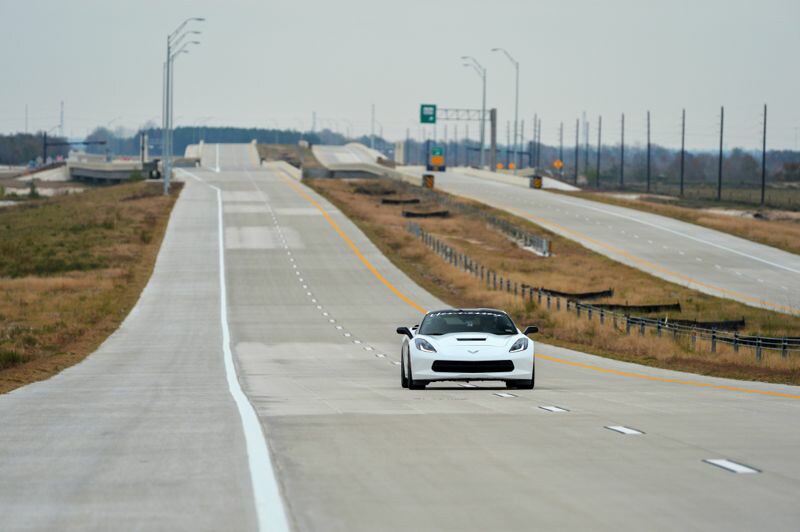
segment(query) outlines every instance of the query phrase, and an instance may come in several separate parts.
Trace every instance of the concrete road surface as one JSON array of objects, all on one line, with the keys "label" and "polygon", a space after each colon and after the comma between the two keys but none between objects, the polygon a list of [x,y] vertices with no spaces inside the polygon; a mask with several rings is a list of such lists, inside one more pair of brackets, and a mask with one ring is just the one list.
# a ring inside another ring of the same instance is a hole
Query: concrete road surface
[{"label": "concrete road surface", "polygon": [[[639,211],[527,188],[526,180],[505,175],[492,180],[455,170],[436,174],[436,187],[451,193],[474,199],[529,219],[556,233],[576,241],[589,248],[621,262],[673,282],[714,295],[785,313],[800,314],[800,256],[717,231],[669,218]],[[422,170],[410,169],[414,173],[421,176]]]},{"label": "concrete road surface", "polygon": [[[292,530],[754,530],[797,530],[800,485],[800,426],[800,388],[713,379],[626,364],[538,344],[537,389],[509,391],[483,383],[474,388],[437,384],[419,392],[400,389],[396,326],[417,323],[424,310],[445,306],[397,271],[344,215],[282,170],[249,168],[239,162],[238,169],[192,170],[170,226],[153,280],[125,326],[85,362],[52,379],[0,397],[0,529],[255,529],[260,515],[266,531],[281,512],[263,512],[262,486],[251,480],[274,472]],[[237,376],[264,432],[270,459],[258,466],[244,411],[226,385],[224,338],[227,333]],[[235,161],[241,149],[222,146],[223,156]],[[219,252],[226,270],[220,283]]]}]

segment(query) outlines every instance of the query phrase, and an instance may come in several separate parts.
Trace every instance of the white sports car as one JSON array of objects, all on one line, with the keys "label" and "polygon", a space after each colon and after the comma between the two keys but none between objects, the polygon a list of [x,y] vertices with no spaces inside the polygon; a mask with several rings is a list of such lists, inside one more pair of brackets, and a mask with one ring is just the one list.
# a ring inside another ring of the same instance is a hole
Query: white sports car
[{"label": "white sports car", "polygon": [[505,312],[492,309],[446,309],[427,313],[418,327],[398,327],[396,332],[405,336],[401,352],[401,384],[404,388],[421,389],[433,381],[503,380],[508,388],[533,389],[535,376],[534,355],[534,343],[526,336],[538,331],[538,327],[530,326],[521,332]]}]

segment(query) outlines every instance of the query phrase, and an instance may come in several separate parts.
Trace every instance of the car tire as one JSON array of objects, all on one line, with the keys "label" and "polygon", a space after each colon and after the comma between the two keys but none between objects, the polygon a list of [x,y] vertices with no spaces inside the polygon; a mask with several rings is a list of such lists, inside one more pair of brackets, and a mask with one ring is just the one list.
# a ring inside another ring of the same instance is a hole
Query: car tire
[{"label": "car tire", "polygon": [[410,356],[408,358],[408,371],[407,378],[408,388],[411,390],[419,390],[424,389],[428,382],[424,381],[414,380],[412,374]]},{"label": "car tire", "polygon": [[401,378],[401,384],[402,388],[408,388],[409,386],[408,378],[407,378],[405,370],[405,364],[401,353],[401,362],[400,366]]},{"label": "car tire", "polygon": [[525,389],[529,390],[534,389],[535,381],[535,368],[532,372],[531,379],[529,380],[522,380],[506,381],[506,385],[508,388]]}]

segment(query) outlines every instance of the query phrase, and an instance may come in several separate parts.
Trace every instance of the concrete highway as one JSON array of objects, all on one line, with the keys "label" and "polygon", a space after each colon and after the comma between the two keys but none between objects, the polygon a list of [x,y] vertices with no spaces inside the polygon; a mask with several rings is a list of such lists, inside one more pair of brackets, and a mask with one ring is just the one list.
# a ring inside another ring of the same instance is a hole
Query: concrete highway
[{"label": "concrete highway", "polygon": [[[476,200],[521,216],[613,259],[670,281],[714,295],[781,312],[800,314],[800,256],[714,230],[666,217],[624,208],[527,188],[527,180],[509,175],[477,176],[472,172],[456,169],[436,174],[436,186],[442,190]],[[422,168],[413,168],[406,170],[413,175],[422,175]]]},{"label": "concrete highway", "polygon": [[800,489],[800,429],[794,421],[800,412],[800,388],[708,378],[631,365],[537,344],[537,389],[508,391],[480,383],[474,388],[438,384],[421,391],[403,390],[399,383],[397,326],[417,323],[425,309],[446,307],[396,269],[350,221],[281,166],[257,167],[247,146],[220,146],[220,166],[204,157],[202,169],[181,171],[187,184],[178,202],[151,283],[121,329],[83,363],[47,380],[0,397],[0,530],[86,528],[232,530],[280,530],[286,522],[293,530],[677,530],[795,530],[800,514],[795,495]]}]

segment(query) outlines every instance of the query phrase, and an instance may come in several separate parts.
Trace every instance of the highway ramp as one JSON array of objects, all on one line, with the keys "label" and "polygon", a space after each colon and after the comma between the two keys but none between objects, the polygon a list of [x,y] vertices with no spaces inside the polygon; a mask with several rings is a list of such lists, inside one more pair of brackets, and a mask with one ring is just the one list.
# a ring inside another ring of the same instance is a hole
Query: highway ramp
[{"label": "highway ramp", "polygon": [[[503,174],[490,179],[457,169],[436,174],[436,186],[444,191],[483,202],[488,205],[514,213],[615,260],[673,282],[717,296],[736,300],[746,304],[792,314],[800,314],[800,256],[725,233],[666,217],[625,208],[528,188],[526,179]],[[419,167],[402,170],[414,176],[423,174]]]},{"label": "highway ramp", "polygon": [[[402,274],[333,206],[293,178],[296,172],[282,164],[259,168],[181,170],[187,187],[178,201],[153,279],[129,319],[96,354],[56,377],[0,397],[0,529],[257,529],[256,502],[249,475],[264,473],[248,462],[241,421],[226,384],[220,320],[226,315],[236,373],[262,427],[292,530],[554,530],[795,529],[800,513],[796,498],[800,485],[799,388],[707,378],[627,364],[538,344],[537,389],[523,392],[479,383],[475,389],[439,383],[419,392],[400,389],[396,326],[417,323],[423,310],[445,306]],[[752,473],[735,473],[703,461],[721,459],[751,467]],[[223,159],[236,161],[242,147],[220,146]],[[225,281],[219,285],[219,249],[223,250]],[[225,246],[218,247],[220,228]]]}]

